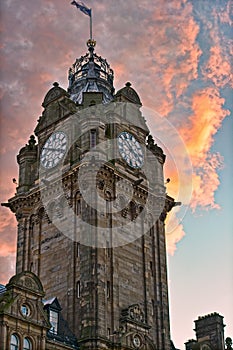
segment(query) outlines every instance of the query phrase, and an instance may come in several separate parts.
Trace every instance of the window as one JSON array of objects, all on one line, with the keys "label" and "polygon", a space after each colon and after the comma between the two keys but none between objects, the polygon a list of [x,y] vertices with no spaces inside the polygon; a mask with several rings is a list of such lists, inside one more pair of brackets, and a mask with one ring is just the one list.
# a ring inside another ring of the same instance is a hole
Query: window
[{"label": "window", "polygon": [[30,314],[30,310],[28,306],[29,305],[23,304],[21,307],[21,312],[23,316],[28,317]]},{"label": "window", "polygon": [[107,298],[111,297],[110,296],[110,283],[111,282],[107,281]]},{"label": "window", "polygon": [[154,312],[155,304],[153,299],[151,300],[152,308],[151,312],[152,316],[154,316]]},{"label": "window", "polygon": [[16,334],[12,334],[11,336],[10,345],[10,350],[18,350],[19,348],[19,339],[17,335]]},{"label": "window", "polygon": [[109,339],[110,337],[110,332],[111,334],[110,328],[107,328],[107,335]]},{"label": "window", "polygon": [[152,238],[154,234],[154,225],[153,227],[151,223],[150,226],[150,228],[149,233]]},{"label": "window", "polygon": [[136,220],[137,214],[137,210],[136,205],[135,203],[131,201],[130,204],[130,208],[131,218],[132,222],[135,218]]},{"label": "window", "polygon": [[81,198],[78,198],[77,201],[77,215],[80,215],[81,214],[81,210],[82,208],[81,207],[82,203],[81,202]]},{"label": "window", "polygon": [[32,349],[31,342],[28,338],[24,338],[23,346],[23,350],[31,350]]},{"label": "window", "polygon": [[109,257],[110,257],[110,246],[109,241],[106,241],[106,256]]},{"label": "window", "polygon": [[154,262],[150,261],[150,266],[151,274],[153,277],[153,263]]},{"label": "window", "polygon": [[76,285],[76,292],[77,298],[80,298],[81,293],[80,282],[79,280]]},{"label": "window", "polygon": [[51,326],[50,332],[51,332],[55,334],[57,334],[58,330],[58,313],[56,311],[50,310],[49,313],[49,319]]},{"label": "window", "polygon": [[76,252],[76,256],[79,257],[80,255],[80,244],[81,243],[77,242]]},{"label": "window", "polygon": [[93,148],[96,146],[96,131],[94,128],[92,131],[91,129],[90,136],[90,147]]}]

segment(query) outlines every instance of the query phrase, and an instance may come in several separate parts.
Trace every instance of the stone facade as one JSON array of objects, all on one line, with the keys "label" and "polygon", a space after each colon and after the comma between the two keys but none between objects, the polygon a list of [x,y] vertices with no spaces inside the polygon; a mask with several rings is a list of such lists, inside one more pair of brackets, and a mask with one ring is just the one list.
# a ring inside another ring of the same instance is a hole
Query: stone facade
[{"label": "stone facade", "polygon": [[47,350],[54,349],[54,344],[56,344],[56,350],[78,349],[76,339],[68,327],[64,327],[64,320],[60,319],[60,327],[56,333],[51,332],[51,325],[49,321],[49,313],[45,307],[42,299],[45,295],[43,288],[40,281],[37,276],[30,272],[23,272],[12,277],[6,287],[1,289],[0,298],[0,350],[16,350],[21,349],[30,350],[34,349],[43,350]]},{"label": "stone facade", "polygon": [[[17,260],[16,267],[17,274],[29,271],[37,276],[42,282],[47,299],[56,297],[62,309],[61,314],[76,337],[81,349],[115,349],[170,350],[171,346],[170,335],[165,235],[165,220],[167,213],[175,204],[174,200],[166,194],[163,175],[163,168],[165,157],[162,150],[155,144],[140,110],[141,104],[138,93],[128,84],[114,95],[113,80],[113,72],[103,59],[93,54],[94,49],[89,47],[89,55],[83,60],[77,61],[70,74],[69,94],[56,83],[46,95],[43,104],[44,110],[34,131],[38,141],[31,135],[28,145],[21,149],[17,158],[19,166],[19,181],[16,195],[6,204],[16,215],[18,222]],[[120,157],[117,147],[117,136],[125,131],[131,134],[143,147],[144,158],[147,163],[149,180],[140,167],[133,167]],[[40,167],[42,151],[54,152],[53,148],[45,146],[51,136],[59,131],[65,135],[69,146],[62,160],[61,170],[48,161],[46,168]],[[83,191],[89,190],[91,203],[86,202]],[[104,207],[100,206],[98,198],[103,199]],[[42,333],[45,336],[48,323]],[[99,154],[103,156],[104,162],[99,159]]]}]

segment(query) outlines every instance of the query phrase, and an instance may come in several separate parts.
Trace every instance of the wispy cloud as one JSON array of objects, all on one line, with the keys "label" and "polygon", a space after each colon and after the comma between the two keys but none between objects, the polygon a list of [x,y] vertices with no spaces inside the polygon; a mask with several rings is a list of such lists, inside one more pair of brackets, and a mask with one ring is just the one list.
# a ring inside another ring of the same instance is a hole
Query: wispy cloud
[{"label": "wispy cloud", "polygon": [[193,194],[191,202],[191,206],[194,210],[198,206],[205,208],[216,208],[219,206],[215,203],[214,194],[217,189],[219,184],[218,171],[222,166],[223,160],[220,154],[211,152],[211,148],[214,142],[214,136],[220,127],[225,117],[231,113],[228,110],[224,109],[224,104],[225,100],[221,97],[217,88],[205,88],[205,89],[195,92],[192,98],[192,109],[193,113],[179,131],[184,140],[193,164]]}]

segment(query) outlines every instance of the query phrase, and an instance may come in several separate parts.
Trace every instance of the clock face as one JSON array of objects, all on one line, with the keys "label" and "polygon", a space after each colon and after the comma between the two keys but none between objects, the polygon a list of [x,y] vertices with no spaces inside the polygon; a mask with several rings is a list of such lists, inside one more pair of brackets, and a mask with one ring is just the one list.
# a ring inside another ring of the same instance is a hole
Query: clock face
[{"label": "clock face", "polygon": [[129,165],[134,168],[141,168],[144,160],[143,153],[142,149],[139,143],[132,134],[131,134],[127,132],[123,132],[118,135],[118,146],[120,154],[122,157],[127,163]]},{"label": "clock face", "polygon": [[133,338],[133,343],[136,348],[139,348],[141,345],[141,340],[139,336],[137,335],[136,334]]},{"label": "clock face", "polygon": [[67,138],[64,132],[60,131],[59,131],[52,134],[45,143],[42,149],[41,156],[41,164],[43,167],[48,169],[56,166],[64,156],[66,152],[67,144]]}]

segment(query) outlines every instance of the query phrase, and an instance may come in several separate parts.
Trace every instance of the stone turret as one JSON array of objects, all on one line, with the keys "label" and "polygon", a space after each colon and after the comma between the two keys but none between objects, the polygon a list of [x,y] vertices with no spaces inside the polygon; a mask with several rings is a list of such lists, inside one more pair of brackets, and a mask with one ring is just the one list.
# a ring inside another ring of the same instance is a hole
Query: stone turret
[{"label": "stone turret", "polygon": [[21,149],[17,157],[17,161],[19,165],[19,178],[17,191],[20,192],[24,192],[28,191],[31,186],[34,182],[37,175],[37,148],[36,141],[34,135],[31,135],[27,145]]}]

